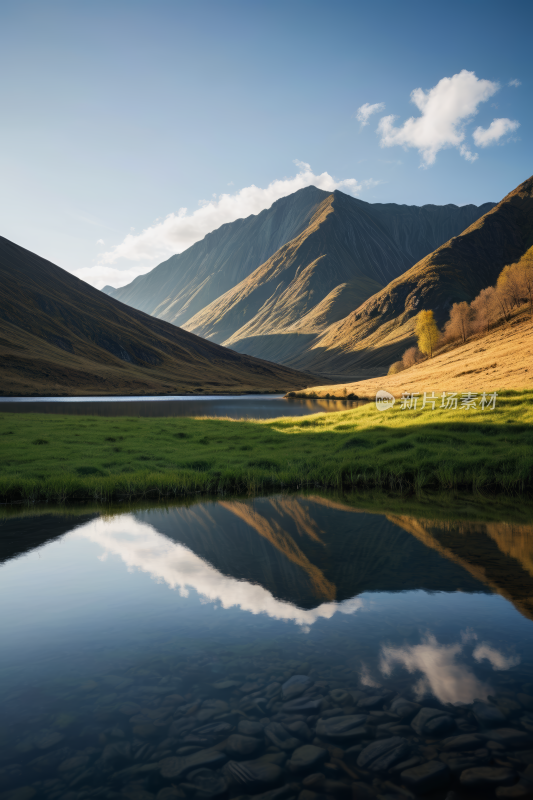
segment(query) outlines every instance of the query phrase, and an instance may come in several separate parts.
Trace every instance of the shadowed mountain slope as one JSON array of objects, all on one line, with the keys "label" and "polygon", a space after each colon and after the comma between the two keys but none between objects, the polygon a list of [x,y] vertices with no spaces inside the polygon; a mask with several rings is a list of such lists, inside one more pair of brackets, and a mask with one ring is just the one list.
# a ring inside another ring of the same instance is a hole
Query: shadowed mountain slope
[{"label": "shadowed mountain slope", "polygon": [[185,323],[185,328],[239,351],[270,358],[286,363],[306,350],[314,337],[330,325],[342,319],[407,268],[413,254],[427,246],[428,241],[463,219],[475,217],[472,206],[467,212],[456,207],[436,208],[369,205],[336,191],[322,201],[305,230],[281,248],[247,278]]},{"label": "shadowed mountain slope", "polygon": [[370,204],[337,191],[330,194],[311,186],[278,201],[260,214],[225,225],[185,251],[120,289],[105,288],[113,297],[238,351],[284,362],[298,356],[316,334],[344,317],[448,238],[461,232],[492,206],[401,206],[393,204]]},{"label": "shadowed mountain slope", "polygon": [[365,302],[345,318],[333,324],[320,335],[301,356],[287,359],[285,363],[300,369],[304,367],[318,371],[380,367],[384,369],[399,357],[404,350],[414,342],[415,317],[421,309],[433,309],[438,324],[444,323],[453,302],[471,301],[481,289],[494,284],[503,266],[519,260],[533,242],[533,177],[527,180],[509,194],[497,205],[458,236],[452,238]]},{"label": "shadowed mountain slope", "polygon": [[2,288],[0,302],[0,393],[4,395],[65,395],[172,394],[260,391],[278,391],[289,388],[293,380],[302,387],[309,383],[310,377],[278,365],[243,356],[120,303],[51,263],[0,236],[0,277]]},{"label": "shadowed mountain slope", "polygon": [[328,193],[311,186],[279,200],[261,213],[223,225],[180,254],[173,256],[146,274],[138,277],[130,284],[119,289],[105,288],[108,294],[133,307],[177,325],[181,325],[204,307],[248,276],[250,272],[265,261],[284,244],[306,228],[318,205],[326,198]]}]

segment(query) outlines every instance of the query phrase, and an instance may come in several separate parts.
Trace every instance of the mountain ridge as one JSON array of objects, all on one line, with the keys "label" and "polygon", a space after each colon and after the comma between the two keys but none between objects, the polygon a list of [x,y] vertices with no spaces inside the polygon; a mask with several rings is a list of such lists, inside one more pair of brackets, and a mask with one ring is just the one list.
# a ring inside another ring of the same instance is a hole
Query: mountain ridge
[{"label": "mountain ridge", "polygon": [[[308,187],[278,201],[260,214],[221,227],[181,254],[173,257],[125,287],[113,291],[112,296],[238,351],[286,363],[301,355],[302,336],[316,335],[348,314],[452,235],[459,233],[493,204],[457,206],[370,204],[338,191],[328,193],[313,187]],[[331,228],[329,239],[318,236],[321,225]],[[280,232],[276,227],[290,211],[289,218]],[[246,252],[246,242],[253,241],[255,251]],[[264,261],[258,261],[259,254],[270,253]],[[282,336],[287,347],[279,346]],[[321,219],[317,230],[317,214]]]}]

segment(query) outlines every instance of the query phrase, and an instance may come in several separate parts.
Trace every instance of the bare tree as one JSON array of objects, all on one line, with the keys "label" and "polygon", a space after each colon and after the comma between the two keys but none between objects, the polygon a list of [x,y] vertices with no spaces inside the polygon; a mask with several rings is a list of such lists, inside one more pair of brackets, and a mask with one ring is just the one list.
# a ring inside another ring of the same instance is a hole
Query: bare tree
[{"label": "bare tree", "polygon": [[497,318],[503,317],[507,321],[509,320],[511,311],[511,305],[506,291],[497,286],[492,296],[492,301],[494,305],[494,311]]},{"label": "bare tree", "polygon": [[498,315],[497,306],[493,295],[497,290],[493,287],[488,287],[480,291],[478,296],[474,299],[470,305],[473,317],[472,323],[474,330],[484,331],[489,332],[491,324],[496,320]]},{"label": "bare tree", "polygon": [[450,311],[450,316],[448,321],[445,326],[445,337],[450,340],[459,339],[465,344],[472,330],[472,312],[467,302],[454,303]]},{"label": "bare tree", "polygon": [[528,261],[523,263],[522,278],[521,277],[524,296],[529,303],[530,313],[530,317],[533,318],[533,261]]},{"label": "bare tree", "polygon": [[412,346],[405,351],[402,357],[402,360],[404,368],[408,368],[412,366],[423,359],[424,357],[418,347]]},{"label": "bare tree", "polygon": [[511,308],[520,306],[524,297],[523,272],[523,267],[519,264],[511,264],[504,267],[499,276],[497,282],[497,288],[502,294]]}]

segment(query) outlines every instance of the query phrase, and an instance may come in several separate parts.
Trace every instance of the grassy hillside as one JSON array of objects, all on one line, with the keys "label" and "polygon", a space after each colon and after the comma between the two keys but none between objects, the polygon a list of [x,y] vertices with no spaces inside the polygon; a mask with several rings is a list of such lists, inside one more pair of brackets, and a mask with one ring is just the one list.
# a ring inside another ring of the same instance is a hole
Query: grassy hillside
[{"label": "grassy hillside", "polygon": [[454,343],[448,345],[433,358],[417,364],[397,374],[310,388],[305,394],[312,394],[321,397],[342,397],[345,392],[363,398],[373,399],[379,389],[385,389],[398,397],[404,392],[445,391],[468,391],[473,386],[486,391],[495,391],[504,387],[510,389],[524,389],[533,387],[533,324],[527,308],[517,311],[508,323],[502,321],[488,333],[473,334],[465,344]]},{"label": "grassy hillside", "polygon": [[0,467],[0,496],[4,500],[108,500],[115,498],[179,496],[191,492],[240,492],[263,493],[268,490],[316,486],[337,488],[376,487],[387,490],[453,489],[533,492],[533,390],[525,392],[502,392],[494,410],[401,409],[399,405],[380,413],[373,403],[344,412],[264,421],[237,421],[218,419],[111,418],[0,414],[0,436],[3,458]]},{"label": "grassy hillside", "polygon": [[287,390],[294,381],[301,386],[307,385],[312,378],[290,369],[238,354],[122,304],[40,257],[0,237],[0,394],[20,396],[33,395],[118,395],[207,393]]}]

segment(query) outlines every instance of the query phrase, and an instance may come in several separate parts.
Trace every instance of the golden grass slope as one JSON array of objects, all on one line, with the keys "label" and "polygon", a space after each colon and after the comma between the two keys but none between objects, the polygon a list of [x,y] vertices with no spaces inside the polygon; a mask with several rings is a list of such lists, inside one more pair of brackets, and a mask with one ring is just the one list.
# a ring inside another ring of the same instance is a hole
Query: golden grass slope
[{"label": "golden grass slope", "polygon": [[201,339],[170,324],[124,305],[42,258],[0,237],[0,394],[15,396],[39,395],[56,396],[226,393],[256,391],[284,391],[295,381],[304,386],[309,378],[290,369],[242,355]]},{"label": "golden grass slope", "polygon": [[311,391],[324,398],[327,394],[341,397],[345,391],[363,398],[374,398],[378,389],[385,389],[398,398],[403,392],[446,391],[454,392],[473,391],[495,391],[499,389],[522,389],[533,387],[533,323],[527,310],[523,310],[508,323],[502,324],[491,332],[474,336],[464,345],[452,346],[445,352],[394,375],[343,384],[314,387]]}]

